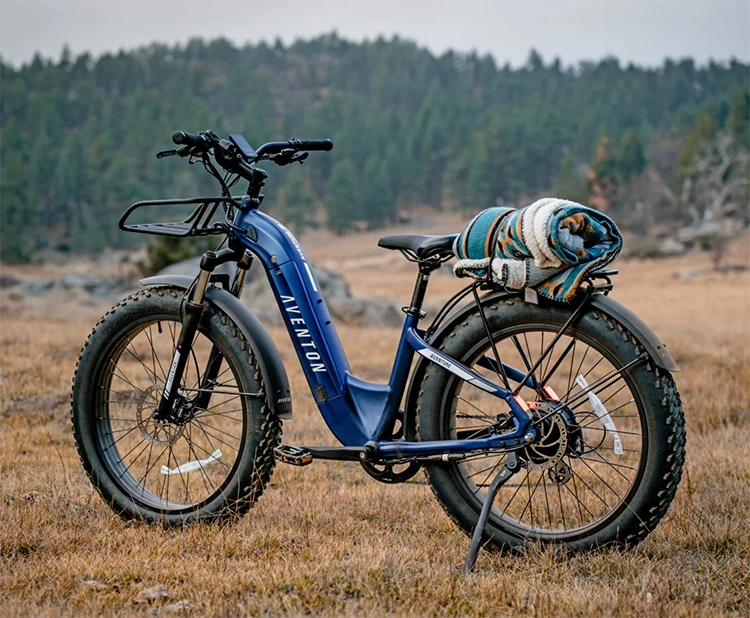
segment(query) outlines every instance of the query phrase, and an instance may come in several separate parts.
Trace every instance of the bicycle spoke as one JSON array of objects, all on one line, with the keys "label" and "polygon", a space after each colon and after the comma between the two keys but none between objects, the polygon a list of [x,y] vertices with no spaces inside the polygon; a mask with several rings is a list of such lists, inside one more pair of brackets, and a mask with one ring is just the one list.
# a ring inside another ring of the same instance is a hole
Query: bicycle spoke
[{"label": "bicycle spoke", "polygon": [[[549,373],[546,370],[542,379],[542,384],[546,384],[562,363],[567,355],[575,344],[576,340],[572,339],[561,355],[555,363]],[[549,366],[549,361],[546,365]]]},{"label": "bicycle spoke", "polygon": [[473,473],[466,478],[472,478],[477,475],[487,471],[488,470],[492,469],[496,469],[498,464],[494,464],[496,465],[493,465]]},{"label": "bicycle spoke", "polygon": [[153,385],[153,386],[157,386],[157,382],[158,378],[155,373],[143,361],[135,352],[136,351],[130,349],[132,341],[125,347],[125,351],[126,351],[141,364]]},{"label": "bicycle spoke", "polygon": [[592,459],[581,456],[577,458],[584,461],[588,461],[594,463],[603,463],[613,468],[614,471],[621,475],[624,479],[630,483],[632,482],[632,479],[629,479],[626,475],[619,471],[619,467],[620,468],[631,470],[637,472],[637,468],[636,468],[622,464],[617,464],[610,462],[605,459],[596,451],[592,451],[592,454],[596,455],[600,459]]},{"label": "bicycle spoke", "polygon": [[562,495],[560,485],[560,483],[556,483],[557,489],[558,498],[563,525],[563,531],[567,531],[567,527],[565,515],[565,511],[562,499]]},{"label": "bicycle spoke", "polygon": [[[201,473],[201,477],[205,488],[208,494],[213,494],[216,490],[210,478],[205,471],[203,466],[201,465],[199,469]],[[193,446],[192,435],[192,424],[188,424],[188,436],[186,439],[188,443],[188,447],[190,452],[195,459],[199,461],[200,457],[197,454]],[[207,483],[206,485],[206,480],[211,486],[210,492]]]},{"label": "bicycle spoke", "polygon": [[493,423],[496,422],[496,419],[488,415],[482,410],[472,403],[465,399],[459,395],[457,395],[457,398],[463,401],[476,410],[486,418],[490,419]]},{"label": "bicycle spoke", "polygon": [[[124,475],[140,457],[145,451],[148,447],[148,443],[139,453],[129,465],[120,473],[120,477],[124,476]],[[141,441],[136,444],[136,446],[131,449],[126,455],[121,458],[124,462],[128,457],[137,447],[147,441],[144,437]]]},{"label": "bicycle spoke", "polygon": [[[144,390],[139,388],[132,383],[122,372],[112,359],[109,359],[113,366],[113,375],[117,375],[118,378],[125,382],[141,395],[143,394]],[[118,376],[116,372],[120,372]]]},{"label": "bicycle spoke", "polygon": [[508,510],[513,500],[514,500],[520,489],[520,488],[524,486],[525,482],[528,478],[529,474],[529,470],[526,470],[526,474],[522,483],[518,484],[515,491],[506,505],[502,512],[506,514]]},{"label": "bicycle spoke", "polygon": [[187,483],[181,470],[180,469],[180,464],[175,453],[173,449],[173,444],[170,444],[169,448],[172,455],[175,461],[175,467],[182,482],[185,487],[186,492],[185,496],[189,503],[193,503],[189,493],[189,489]]},{"label": "bicycle spoke", "polygon": [[[212,450],[211,452],[215,452],[217,450],[211,441],[210,437],[212,436],[219,442],[230,448],[231,448],[237,452],[237,449],[224,442],[220,439],[206,431],[202,424],[198,422],[198,427],[204,434],[209,445]],[[223,465],[227,468],[230,468],[227,464],[220,459],[215,460]],[[204,451],[208,454],[211,453],[208,451]],[[195,421],[195,419],[192,420]]]},{"label": "bicycle spoke", "polygon": [[[638,468],[619,463],[614,463],[604,458],[596,451],[592,451],[589,453],[595,455],[600,459],[593,459],[581,456],[577,458],[594,463],[605,463],[609,466],[616,470],[620,468],[637,472]],[[630,482],[633,480],[626,476],[623,477]]]},{"label": "bicycle spoke", "polygon": [[492,469],[484,479],[481,484],[477,486],[477,488],[474,493],[476,495],[482,486],[482,485],[486,484],[489,479],[501,464],[503,462],[499,462],[492,467]]},{"label": "bicycle spoke", "polygon": [[234,440],[241,442],[241,439],[208,423],[203,423],[197,420],[197,415],[193,420],[213,430],[223,434]]},{"label": "bicycle spoke", "polygon": [[585,521],[581,509],[582,506],[592,518],[597,518],[586,506],[580,499],[578,496],[578,492],[577,487],[575,481],[575,475],[573,475],[572,479],[574,486],[575,493],[573,493],[567,485],[568,484],[563,484],[566,490],[571,493],[576,500],[578,507],[579,515],[582,526]]},{"label": "bicycle spoke", "polygon": [[533,508],[532,501],[538,487],[543,477],[541,473],[539,479],[536,484],[533,491],[531,489],[531,485],[529,482],[527,485],[527,489],[529,493],[529,499],[520,516],[519,515],[519,520],[521,520],[526,511],[526,508],[530,508],[529,509],[531,520],[531,525],[532,529],[535,527],[534,524]]},{"label": "bicycle spoke", "polygon": [[567,393],[571,393],[570,392],[572,388],[573,379],[573,366],[575,362],[576,349],[577,343],[577,339],[573,339],[574,343],[572,352],[571,361],[567,383]]},{"label": "bicycle spoke", "polygon": [[122,436],[121,436],[111,444],[104,449],[103,450],[104,453],[114,446],[133,431],[139,427],[137,425],[132,428],[126,433]]},{"label": "bicycle spoke", "polygon": [[[525,367],[527,372],[531,370],[532,365],[529,359],[526,355],[519,341],[517,336],[513,335],[511,338],[520,356]],[[538,383],[535,373],[532,373],[531,378],[534,384]],[[525,332],[524,335],[525,338]]]},{"label": "bicycle spoke", "polygon": [[[547,516],[549,528],[552,529],[553,524],[552,523],[548,494],[546,487],[547,485],[546,480],[543,484],[544,490],[544,494],[547,511]],[[544,472],[541,473],[544,475]]]},{"label": "bicycle spoke", "polygon": [[[242,412],[242,409],[235,409],[225,412],[208,412],[196,414],[195,418],[202,418],[215,416],[219,416],[224,417],[228,420],[236,422],[243,422],[242,419],[236,418],[228,415],[235,413]],[[199,410],[204,410],[201,408],[195,408]]]},{"label": "bicycle spoke", "polygon": [[612,509],[606,501],[595,491],[591,487],[581,476],[577,473],[573,469],[571,464],[569,464],[573,477],[575,477],[592,493],[611,511]]},{"label": "bicycle spoke", "polygon": [[151,332],[151,323],[146,330],[145,328],[145,334],[150,345],[151,349],[152,360],[154,363],[154,373],[156,368],[157,363],[161,372],[164,383],[166,383],[167,375],[155,350],[153,342],[153,335]]}]

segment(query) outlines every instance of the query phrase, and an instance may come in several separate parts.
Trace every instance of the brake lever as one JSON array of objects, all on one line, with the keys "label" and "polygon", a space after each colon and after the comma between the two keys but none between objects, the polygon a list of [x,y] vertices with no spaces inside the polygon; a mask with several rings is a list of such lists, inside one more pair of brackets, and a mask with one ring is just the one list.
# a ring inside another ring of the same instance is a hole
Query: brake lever
[{"label": "brake lever", "polygon": [[284,149],[279,153],[270,157],[273,162],[280,166],[285,166],[295,162],[303,163],[305,159],[309,156],[309,152],[304,152],[302,153],[296,152],[292,149]]},{"label": "brake lever", "polygon": [[171,156],[174,156],[178,154],[177,150],[171,149],[173,150],[168,150],[159,152],[156,154],[156,158],[159,159]]}]

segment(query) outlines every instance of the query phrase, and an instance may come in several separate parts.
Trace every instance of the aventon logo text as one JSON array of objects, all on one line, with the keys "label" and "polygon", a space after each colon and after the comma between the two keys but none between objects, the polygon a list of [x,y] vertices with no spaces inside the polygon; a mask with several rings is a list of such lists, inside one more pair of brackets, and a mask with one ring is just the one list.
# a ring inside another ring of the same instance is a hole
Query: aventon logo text
[{"label": "aventon logo text", "polygon": [[[301,317],[301,313],[294,297],[281,295],[281,298],[286,310],[290,315],[290,321],[294,327],[294,331],[305,353],[305,358],[310,362],[310,366],[313,372],[328,372],[323,362],[314,362],[320,361],[321,357],[306,325],[305,319]],[[292,315],[297,313],[299,317]]]}]

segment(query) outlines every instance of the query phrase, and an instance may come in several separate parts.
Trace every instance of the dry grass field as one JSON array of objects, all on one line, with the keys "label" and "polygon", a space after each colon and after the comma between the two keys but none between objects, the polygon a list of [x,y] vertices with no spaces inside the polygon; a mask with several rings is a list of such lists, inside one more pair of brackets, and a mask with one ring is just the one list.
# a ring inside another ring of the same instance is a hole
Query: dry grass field
[{"label": "dry grass field", "polygon": [[[0,322],[0,616],[147,616],[153,614],[207,616],[750,616],[750,276],[746,273],[684,275],[685,271],[709,271],[709,255],[697,254],[656,262],[622,261],[613,296],[636,311],[666,342],[683,371],[675,376],[684,401],[688,432],[688,458],[680,490],[665,520],[638,548],[625,554],[613,550],[575,556],[535,547],[517,555],[480,554],[475,575],[464,576],[455,569],[463,561],[469,542],[440,509],[420,474],[407,485],[387,486],[370,479],[357,464],[316,462],[305,469],[279,465],[262,500],[246,517],[220,526],[199,525],[171,530],[118,520],[92,489],[79,463],[70,431],[68,398],[71,378],[80,346],[103,308],[84,299],[60,302],[3,298]],[[356,295],[408,299],[414,268],[375,246],[375,234],[364,234],[334,242],[322,235],[304,239],[314,262],[343,271]],[[284,331],[273,331],[290,372],[296,417],[284,426],[285,443],[333,443],[318,415]],[[339,330],[355,372],[368,379],[387,379],[398,331],[346,329]],[[437,274],[430,300],[446,297],[457,284],[449,274]],[[163,585],[164,597],[137,603],[140,591]],[[748,264],[748,242],[740,242],[731,260]],[[189,600],[188,609],[175,609],[174,602]]]}]

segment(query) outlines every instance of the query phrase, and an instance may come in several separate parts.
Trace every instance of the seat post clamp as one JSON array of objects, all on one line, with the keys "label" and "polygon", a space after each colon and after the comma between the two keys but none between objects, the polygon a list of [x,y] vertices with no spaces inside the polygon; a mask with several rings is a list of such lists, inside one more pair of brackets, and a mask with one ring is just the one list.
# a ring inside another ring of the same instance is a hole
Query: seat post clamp
[{"label": "seat post clamp", "polygon": [[416,317],[421,320],[426,317],[426,312],[422,310],[417,308],[404,306],[400,309],[409,316]]}]

